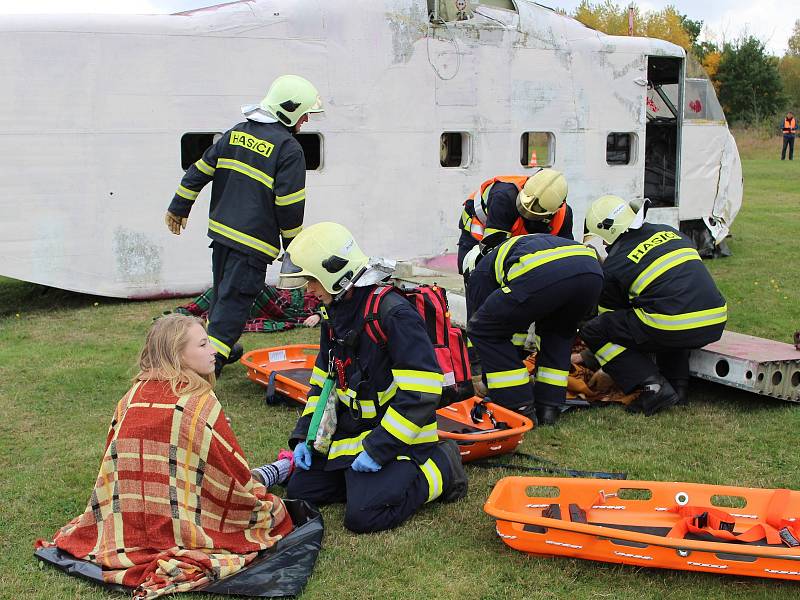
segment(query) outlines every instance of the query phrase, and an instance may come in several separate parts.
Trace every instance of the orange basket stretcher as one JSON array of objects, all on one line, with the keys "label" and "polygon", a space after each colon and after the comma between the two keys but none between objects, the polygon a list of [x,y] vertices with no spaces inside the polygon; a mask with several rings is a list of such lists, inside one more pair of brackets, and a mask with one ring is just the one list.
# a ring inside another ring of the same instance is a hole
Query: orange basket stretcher
[{"label": "orange basket stretcher", "polygon": [[[473,409],[481,399],[474,397],[440,408],[437,412],[438,437],[452,439],[458,443],[463,462],[469,462],[482,458],[510,453],[523,441],[525,433],[533,427],[532,421],[514,412],[490,402],[484,403],[485,408],[477,421],[472,417]],[[317,345],[299,344],[253,350],[244,354],[240,361],[246,367],[248,378],[266,387],[267,403],[275,403],[276,397],[281,397],[304,405],[309,388],[310,377],[319,349]]]},{"label": "orange basket stretcher", "polygon": [[800,492],[783,489],[766,489],[670,482],[540,477],[507,477],[497,483],[484,506],[484,511],[496,519],[496,534],[511,548],[535,555],[561,556],[630,565],[782,579],[800,580]]}]

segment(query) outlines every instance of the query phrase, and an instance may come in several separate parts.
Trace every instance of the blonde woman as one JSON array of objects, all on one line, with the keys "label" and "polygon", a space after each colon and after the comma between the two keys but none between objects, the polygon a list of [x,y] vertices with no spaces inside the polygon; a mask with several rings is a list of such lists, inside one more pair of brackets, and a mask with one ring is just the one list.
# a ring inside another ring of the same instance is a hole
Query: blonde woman
[{"label": "blonde woman", "polygon": [[60,529],[52,542],[39,542],[40,547],[54,545],[78,558],[100,564],[105,582],[136,588],[134,597],[149,598],[192,589],[235,573],[292,530],[293,525],[281,499],[269,493],[264,483],[274,483],[281,471],[284,477],[292,464],[285,458],[252,472],[213,392],[216,350],[210,344],[202,322],[193,317],[174,314],[161,318],[153,324],[139,358],[139,371],[129,392],[118,403],[108,434],[99,474],[85,512]]}]

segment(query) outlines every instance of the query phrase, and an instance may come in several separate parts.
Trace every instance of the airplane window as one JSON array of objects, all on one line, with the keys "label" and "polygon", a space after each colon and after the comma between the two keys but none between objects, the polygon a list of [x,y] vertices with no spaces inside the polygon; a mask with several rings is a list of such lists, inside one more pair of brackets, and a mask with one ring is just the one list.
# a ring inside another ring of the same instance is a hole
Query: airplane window
[{"label": "airplane window", "polygon": [[318,133],[298,133],[293,135],[300,144],[303,149],[306,163],[306,170],[320,170],[322,163],[322,136]]},{"label": "airplane window", "polygon": [[218,140],[222,134],[217,132],[191,132],[183,134],[181,138],[181,165],[184,171],[202,157],[204,152]]},{"label": "airplane window", "polygon": [[440,143],[440,163],[442,167],[450,168],[457,167],[468,167],[470,160],[470,137],[468,133],[462,132],[445,132],[441,134]]},{"label": "airplane window", "polygon": [[520,161],[522,166],[527,167],[548,167],[553,165],[554,161],[555,137],[551,132],[525,132],[521,135],[520,146]]},{"label": "airplane window", "polygon": [[607,138],[606,157],[607,164],[612,165],[626,165],[632,163],[635,135],[631,133],[620,133],[615,132],[608,134]]}]

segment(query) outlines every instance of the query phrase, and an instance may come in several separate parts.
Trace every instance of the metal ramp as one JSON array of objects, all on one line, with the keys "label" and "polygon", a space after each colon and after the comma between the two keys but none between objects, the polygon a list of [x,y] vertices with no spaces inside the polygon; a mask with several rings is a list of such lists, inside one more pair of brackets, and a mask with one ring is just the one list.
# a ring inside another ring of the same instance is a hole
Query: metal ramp
[{"label": "metal ramp", "polygon": [[[792,402],[800,402],[800,353],[793,345],[733,332],[727,330],[720,340],[701,349],[693,350],[690,356],[690,371],[693,376],[758,394]],[[466,324],[466,303],[462,278],[457,272],[455,258],[452,254],[443,256],[399,263],[394,278],[399,285],[437,284],[446,289],[453,323],[464,328]]]}]

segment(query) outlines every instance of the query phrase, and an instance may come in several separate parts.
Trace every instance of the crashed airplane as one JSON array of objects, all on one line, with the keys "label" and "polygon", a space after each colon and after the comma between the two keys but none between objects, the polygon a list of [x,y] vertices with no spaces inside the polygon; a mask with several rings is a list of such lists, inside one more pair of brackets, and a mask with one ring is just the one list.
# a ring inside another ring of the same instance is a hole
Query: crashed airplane
[{"label": "crashed airplane", "polygon": [[742,201],[742,178],[738,153],[708,78],[694,75],[682,48],[657,39],[606,36],[539,4],[523,0],[246,0],[173,15],[5,16],[0,22],[0,69],[7,91],[0,100],[4,140],[0,166],[5,184],[0,225],[1,275],[49,286],[115,297],[143,298],[195,294],[210,284],[206,205],[211,186],[201,193],[184,236],[172,236],[163,224],[163,214],[184,171],[217,137],[242,118],[238,107],[260,100],[273,77],[286,73],[302,74],[319,87],[327,112],[313,116],[300,135],[307,162],[307,223],[334,219],[348,226],[369,252],[395,258],[428,257],[454,251],[462,201],[483,180],[498,174],[523,174],[535,166],[553,166],[567,175],[577,234],[589,203],[605,192],[653,202],[648,218],[701,229],[716,243],[723,241]]}]

